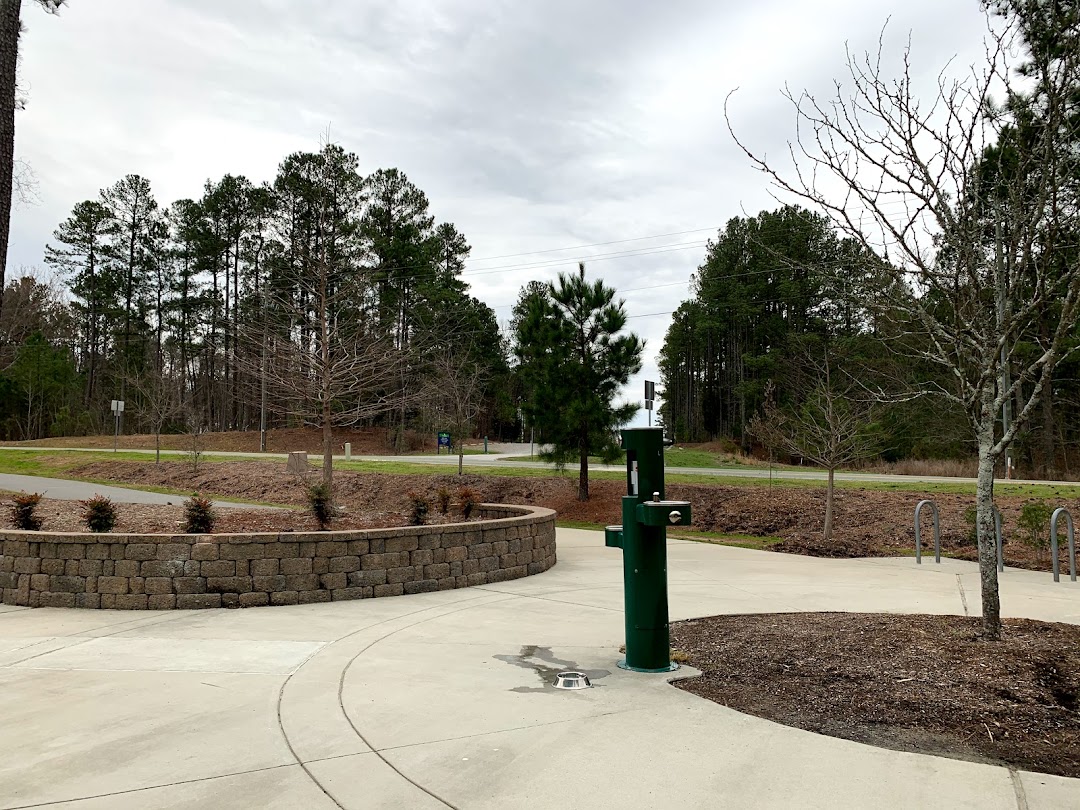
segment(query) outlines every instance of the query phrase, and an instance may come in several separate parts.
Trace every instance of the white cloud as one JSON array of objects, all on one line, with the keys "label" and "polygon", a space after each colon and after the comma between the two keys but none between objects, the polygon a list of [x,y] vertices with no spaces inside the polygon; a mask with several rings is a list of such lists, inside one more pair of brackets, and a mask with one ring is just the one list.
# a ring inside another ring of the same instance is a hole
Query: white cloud
[{"label": "white cloud", "polygon": [[[773,206],[764,178],[752,171],[727,134],[722,107],[727,92],[739,86],[732,108],[739,134],[774,155],[793,134],[793,114],[778,92],[784,84],[824,92],[843,74],[844,47],[873,48],[887,16],[886,44],[896,58],[910,32],[916,65],[928,83],[954,54],[961,65],[980,60],[983,23],[977,0],[943,3],[939,0],[700,2],[419,2],[312,3],[299,0],[75,0],[55,19],[26,8],[22,76],[30,91],[30,106],[19,117],[17,150],[39,177],[42,205],[15,212],[9,264],[13,267],[40,265],[43,246],[71,206],[132,171],[149,177],[161,203],[199,194],[205,180],[230,172],[268,181],[287,152],[315,148],[324,131],[359,156],[363,170],[397,166],[427,192],[437,218],[455,222],[470,241],[478,258],[723,225],[730,217]],[[686,280],[703,257],[702,247],[588,263],[590,272],[623,290]],[[559,267],[469,276],[474,291],[505,319],[521,285],[532,277],[553,278]],[[630,315],[672,311],[687,296],[684,286],[626,293]],[[659,380],[654,363],[669,319],[651,316],[630,321],[648,341],[646,367],[627,393],[639,399],[642,377]],[[581,258],[626,248],[705,240],[707,233],[564,253],[568,270]],[[471,270],[526,261],[473,262]]]}]

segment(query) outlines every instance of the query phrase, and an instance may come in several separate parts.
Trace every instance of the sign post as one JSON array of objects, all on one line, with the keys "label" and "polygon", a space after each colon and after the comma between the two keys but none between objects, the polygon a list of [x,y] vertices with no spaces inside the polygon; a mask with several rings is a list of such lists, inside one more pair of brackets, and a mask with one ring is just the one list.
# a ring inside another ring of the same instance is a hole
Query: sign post
[{"label": "sign post", "polygon": [[447,431],[438,431],[437,455],[441,453],[441,448],[446,447],[448,455],[451,451],[451,434]]},{"label": "sign post", "polygon": [[646,380],[645,383],[645,406],[648,413],[648,425],[651,427],[652,412],[654,408],[655,394],[655,382]]},{"label": "sign post", "polygon": [[111,409],[114,416],[114,453],[117,452],[119,429],[125,403],[123,400],[111,400]]}]

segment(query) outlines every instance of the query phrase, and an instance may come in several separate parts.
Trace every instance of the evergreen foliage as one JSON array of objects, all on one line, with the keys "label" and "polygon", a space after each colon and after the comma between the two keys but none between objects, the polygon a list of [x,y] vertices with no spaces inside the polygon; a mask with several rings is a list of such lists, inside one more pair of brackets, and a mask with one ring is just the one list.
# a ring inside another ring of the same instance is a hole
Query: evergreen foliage
[{"label": "evergreen foliage", "polygon": [[12,526],[16,529],[28,531],[39,531],[43,524],[43,519],[36,511],[42,498],[40,493],[22,493],[13,494],[9,513]]},{"label": "evergreen foliage", "polygon": [[481,501],[481,494],[473,488],[469,487],[462,487],[458,493],[458,500],[462,515],[465,520],[469,520],[478,505]]},{"label": "evergreen foliage", "polygon": [[409,503],[410,509],[409,524],[415,526],[424,525],[430,508],[426,497],[414,491],[410,491],[407,495],[407,499]]},{"label": "evergreen foliage", "polygon": [[87,527],[91,532],[100,533],[110,532],[115,526],[117,519],[117,510],[111,499],[100,495],[95,495],[89,499],[79,502],[82,509],[82,517]]},{"label": "evergreen foliage", "polygon": [[307,490],[307,498],[310,511],[317,523],[320,530],[326,531],[334,518],[334,509],[331,487],[324,482],[320,481],[309,486]]},{"label": "evergreen foliage", "polygon": [[628,423],[640,406],[636,403],[615,404],[615,398],[631,376],[640,370],[644,343],[633,333],[622,333],[627,321],[622,300],[615,302],[615,290],[598,281],[591,283],[586,280],[583,264],[578,275],[559,274],[558,281],[545,287],[525,288],[515,310],[515,353],[529,398],[522,406],[528,420],[537,427],[542,442],[549,447],[540,456],[562,467],[574,459],[579,463],[579,500],[588,500],[588,456],[611,460],[619,457],[618,428]]},{"label": "evergreen foliage", "polygon": [[184,513],[185,517],[184,532],[188,534],[204,534],[211,533],[215,525],[217,516],[210,499],[195,493],[185,502]]}]

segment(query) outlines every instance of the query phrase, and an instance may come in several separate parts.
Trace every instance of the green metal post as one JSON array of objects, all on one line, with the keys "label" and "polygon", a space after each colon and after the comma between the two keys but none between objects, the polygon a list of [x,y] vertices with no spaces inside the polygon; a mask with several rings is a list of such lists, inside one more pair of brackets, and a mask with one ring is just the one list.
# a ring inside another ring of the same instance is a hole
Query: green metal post
[{"label": "green metal post", "polygon": [[690,522],[689,503],[664,501],[663,429],[659,428],[637,428],[622,430],[622,443],[627,456],[627,495],[622,498],[622,527],[608,527],[605,544],[623,548],[626,657],[618,666],[631,670],[645,672],[662,672],[678,668],[670,660],[666,562],[666,527],[669,522]]}]

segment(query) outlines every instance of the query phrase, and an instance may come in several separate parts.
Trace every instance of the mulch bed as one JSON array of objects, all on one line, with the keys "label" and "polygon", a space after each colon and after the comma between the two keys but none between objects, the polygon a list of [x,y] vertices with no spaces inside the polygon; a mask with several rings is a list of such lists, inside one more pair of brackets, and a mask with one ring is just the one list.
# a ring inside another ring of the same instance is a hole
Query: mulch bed
[{"label": "mulch bed", "polygon": [[[215,509],[214,533],[286,532],[311,532],[320,530],[311,514],[293,509],[254,509],[225,507]],[[179,534],[184,532],[184,516],[183,499],[178,497],[173,505],[115,504],[118,521],[112,533],[151,534]],[[42,498],[36,513],[44,519],[41,531],[63,533],[87,532],[79,502]],[[406,510],[367,510],[356,512],[346,507],[342,515],[331,523],[330,530],[346,530],[396,527],[410,525],[411,517]],[[433,508],[425,518],[426,525],[464,521],[457,509],[444,516]],[[0,525],[6,528],[11,525],[9,518],[10,499],[4,498],[0,504]]]},{"label": "mulch bed", "polygon": [[982,641],[980,619],[952,616],[826,613],[715,616],[672,624],[672,645],[703,676],[678,682],[677,687],[742,712],[813,732],[898,750],[928,753],[1080,778],[1080,626],[1007,618],[1001,642]]},{"label": "mulch bed", "polygon": [[[669,484],[666,493],[668,498],[687,500],[693,504],[693,528],[710,532],[779,537],[784,541],[769,548],[773,551],[828,557],[863,557],[912,555],[914,537],[912,519],[915,506],[924,496],[918,492],[838,489],[834,535],[828,543],[820,539],[825,497],[823,488],[768,486],[753,483],[744,486]],[[390,512],[407,513],[409,491],[428,497],[434,506],[436,490],[445,487],[455,494],[464,485],[478,490],[483,501],[543,506],[556,510],[561,520],[588,522],[603,525],[618,523],[625,486],[621,481],[597,480],[590,481],[591,501],[577,501],[577,471],[561,476],[529,477],[432,474],[404,475],[339,471],[335,473],[335,497],[358,515]],[[303,505],[305,485],[285,472],[284,461],[203,463],[195,471],[185,462],[94,461],[64,473],[86,478],[163,486],[185,491],[224,494],[252,500]],[[946,554],[974,561],[978,556],[962,513],[974,503],[974,495],[938,494],[933,497],[940,510],[942,548]],[[995,500],[1003,515],[1005,565],[1046,571],[1050,568],[1049,553],[1021,543],[1016,525],[1025,498],[1000,496]],[[1080,514],[1080,502],[1063,498],[1054,500]],[[932,539],[929,520],[925,522],[924,545]],[[1064,541],[1061,550],[1063,570],[1067,570]]]}]

